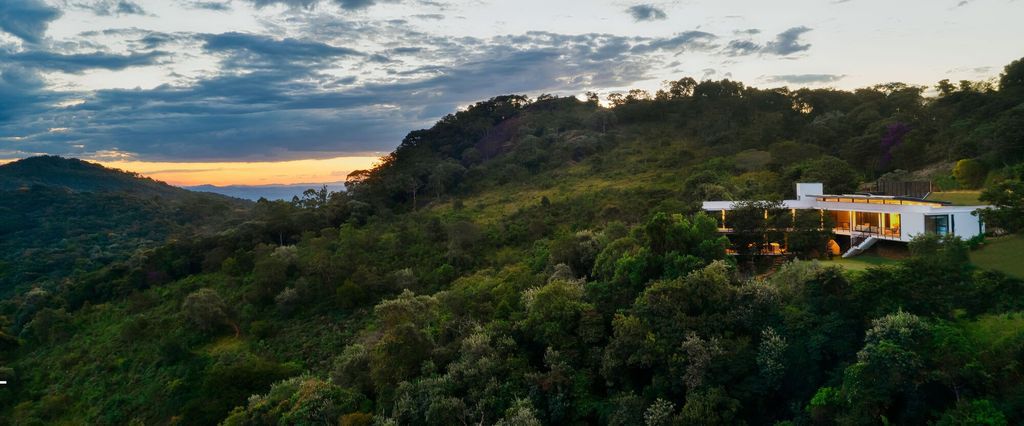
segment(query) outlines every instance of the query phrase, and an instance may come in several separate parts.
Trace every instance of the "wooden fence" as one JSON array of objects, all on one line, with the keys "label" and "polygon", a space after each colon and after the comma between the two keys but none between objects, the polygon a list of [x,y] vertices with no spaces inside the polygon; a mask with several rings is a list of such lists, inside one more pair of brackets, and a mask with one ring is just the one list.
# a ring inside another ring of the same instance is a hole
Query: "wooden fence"
[{"label": "wooden fence", "polygon": [[932,191],[932,183],[929,181],[902,181],[880,180],[874,183],[872,192],[882,195],[899,196],[922,198]]}]

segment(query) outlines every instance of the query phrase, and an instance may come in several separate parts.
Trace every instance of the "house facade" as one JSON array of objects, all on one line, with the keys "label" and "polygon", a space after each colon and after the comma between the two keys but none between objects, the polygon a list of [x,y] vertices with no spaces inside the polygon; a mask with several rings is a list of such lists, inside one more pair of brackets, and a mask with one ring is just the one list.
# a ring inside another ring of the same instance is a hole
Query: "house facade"
[{"label": "house facade", "polygon": [[[944,235],[951,234],[967,239],[983,234],[985,230],[984,223],[973,212],[988,206],[955,206],[943,202],[904,197],[858,194],[826,195],[822,183],[797,183],[796,188],[797,199],[783,201],[784,208],[795,210],[818,210],[821,214],[830,216],[835,226],[832,232],[836,235],[849,236],[853,245],[863,241],[870,241],[869,245],[879,240],[908,242],[916,236],[927,233]],[[719,227],[722,232],[730,232],[728,211],[735,209],[736,201],[707,201],[703,203],[703,210],[719,219]]]}]

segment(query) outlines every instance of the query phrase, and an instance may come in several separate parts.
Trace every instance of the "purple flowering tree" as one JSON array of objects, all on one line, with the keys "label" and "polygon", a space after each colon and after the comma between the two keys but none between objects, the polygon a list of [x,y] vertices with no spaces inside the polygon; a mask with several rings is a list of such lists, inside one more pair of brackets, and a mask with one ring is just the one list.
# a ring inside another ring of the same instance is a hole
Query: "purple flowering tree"
[{"label": "purple flowering tree", "polygon": [[881,170],[887,169],[892,160],[892,150],[897,146],[902,143],[905,137],[912,129],[908,123],[896,122],[887,126],[884,134],[880,141],[880,145],[882,156],[879,166]]}]

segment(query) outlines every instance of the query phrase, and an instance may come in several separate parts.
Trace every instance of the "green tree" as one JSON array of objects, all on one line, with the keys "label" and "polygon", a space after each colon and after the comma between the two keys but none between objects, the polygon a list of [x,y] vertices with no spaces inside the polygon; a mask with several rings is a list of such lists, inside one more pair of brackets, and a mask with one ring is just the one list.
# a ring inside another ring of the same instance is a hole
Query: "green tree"
[{"label": "green tree", "polygon": [[990,226],[1001,228],[1009,232],[1018,232],[1024,229],[1024,181],[1013,179],[1001,182],[984,191],[979,198],[985,202],[989,203],[994,207],[978,210],[983,221]]},{"label": "green tree", "polygon": [[496,423],[496,426],[539,426],[542,424],[538,418],[537,411],[532,405],[529,400],[520,398],[515,401],[512,407],[507,410],[504,417]]},{"label": "green tree", "polygon": [[[890,410],[916,397],[914,389],[925,380],[927,344],[931,335],[930,326],[920,317],[901,311],[872,321],[873,327],[866,332],[864,348],[857,353],[857,362],[845,369],[842,391],[844,400],[848,402],[848,410],[840,416],[842,422],[864,423],[875,419],[886,418],[895,421],[902,415],[908,415]],[[913,422],[913,418],[902,420]]]},{"label": "green tree", "polygon": [[740,419],[740,410],[742,406],[740,401],[729,396],[722,387],[704,389],[688,394],[684,405],[679,416],[682,424],[719,425],[734,425],[743,423]]},{"label": "green tree", "polygon": [[538,341],[555,348],[572,347],[576,341],[575,336],[578,329],[583,312],[592,308],[584,299],[584,292],[582,283],[574,280],[555,280],[545,285],[524,291],[522,298],[526,313],[522,326]]},{"label": "green tree", "polygon": [[757,253],[766,248],[769,243],[783,243],[785,231],[789,227],[791,220],[790,210],[785,209],[781,201],[742,201],[734,204],[733,209],[726,213],[726,226],[732,229],[731,239],[734,247],[740,254],[748,254]]},{"label": "green tree", "polygon": [[212,333],[228,325],[235,331],[236,337],[240,332],[238,326],[230,319],[227,306],[214,289],[204,288],[187,295],[180,311],[190,323],[205,333]]},{"label": "green tree", "polygon": [[823,215],[817,210],[794,210],[792,214],[792,223],[786,236],[788,250],[797,254],[804,258],[821,257],[829,252],[827,246],[832,237],[831,230],[835,225],[831,215]]},{"label": "green tree", "polygon": [[465,167],[454,160],[449,159],[436,165],[430,174],[427,180],[427,190],[435,195],[435,199],[440,200],[441,196],[447,193],[454,188],[455,188],[466,171]]},{"label": "green tree", "polygon": [[564,264],[570,267],[575,276],[589,276],[593,268],[597,257],[601,250],[597,235],[590,231],[580,231],[574,234],[563,235],[553,241],[549,249],[551,265]]},{"label": "green tree", "polygon": [[974,159],[962,159],[957,162],[953,169],[953,175],[961,187],[971,189],[980,187],[983,183],[988,173],[987,167],[979,161]]},{"label": "green tree", "polygon": [[945,412],[940,419],[936,422],[936,426],[966,426],[970,425],[987,426],[1004,426],[1008,424],[1006,417],[990,400],[984,399],[980,399],[967,402],[960,402],[953,408]]},{"label": "green tree", "polygon": [[427,360],[432,346],[428,336],[412,324],[405,323],[392,328],[385,333],[373,348],[369,358],[370,375],[379,391],[385,391],[392,388],[400,382],[416,376],[419,372],[422,363]]},{"label": "green tree", "polygon": [[1000,76],[1000,91],[1018,92],[1024,89],[1024,58],[1013,61],[1004,67],[1004,71]]},{"label": "green tree", "polygon": [[305,375],[285,380],[274,384],[268,393],[251,397],[245,406],[236,407],[221,424],[226,426],[287,424],[292,425],[316,425],[337,424],[342,415],[351,413],[368,411],[369,403],[364,396],[309,375]]},{"label": "green tree", "polygon": [[822,182],[827,193],[850,193],[855,191],[860,180],[859,174],[849,163],[838,158],[826,155],[821,157],[803,162],[790,168],[788,174],[792,179],[804,182]]}]

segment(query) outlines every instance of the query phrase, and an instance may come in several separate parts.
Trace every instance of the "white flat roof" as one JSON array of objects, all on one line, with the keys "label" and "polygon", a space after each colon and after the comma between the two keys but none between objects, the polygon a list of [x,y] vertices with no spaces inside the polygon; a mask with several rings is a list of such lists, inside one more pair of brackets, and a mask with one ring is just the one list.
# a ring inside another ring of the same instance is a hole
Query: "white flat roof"
[{"label": "white flat roof", "polygon": [[[979,209],[990,207],[986,205],[970,206],[953,206],[948,203],[907,197],[863,194],[823,195],[814,195],[801,193],[806,189],[823,191],[823,185],[819,183],[802,183],[797,183],[797,190],[798,200],[782,200],[783,206],[788,209],[811,209],[889,213],[953,213],[972,212]],[[704,201],[703,210],[733,210],[739,201]]]},{"label": "white flat roof", "polygon": [[[887,213],[952,213],[971,212],[989,206],[956,206],[926,203],[926,201],[921,201],[922,204],[880,204],[860,202],[845,202],[819,201],[819,197],[835,197],[850,198],[846,196],[819,196],[814,198],[809,197],[802,200],[783,200],[782,205],[788,209],[814,209],[856,211]],[[733,210],[740,201],[707,201],[703,203],[703,210]]]}]

